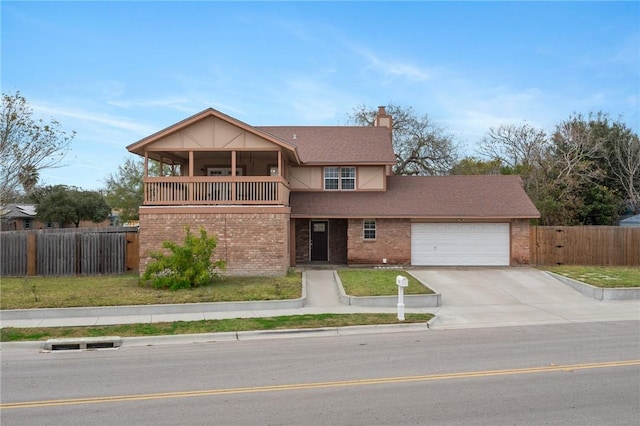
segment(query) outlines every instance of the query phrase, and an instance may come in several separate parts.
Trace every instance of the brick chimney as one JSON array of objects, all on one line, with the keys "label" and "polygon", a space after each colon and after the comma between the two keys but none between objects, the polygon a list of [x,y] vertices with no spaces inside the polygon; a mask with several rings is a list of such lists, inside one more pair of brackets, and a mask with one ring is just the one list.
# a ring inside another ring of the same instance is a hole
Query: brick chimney
[{"label": "brick chimney", "polygon": [[393,124],[391,115],[387,114],[385,106],[379,106],[378,109],[374,124],[376,126],[383,126],[389,128],[389,133],[391,139],[392,136],[392,124]]}]

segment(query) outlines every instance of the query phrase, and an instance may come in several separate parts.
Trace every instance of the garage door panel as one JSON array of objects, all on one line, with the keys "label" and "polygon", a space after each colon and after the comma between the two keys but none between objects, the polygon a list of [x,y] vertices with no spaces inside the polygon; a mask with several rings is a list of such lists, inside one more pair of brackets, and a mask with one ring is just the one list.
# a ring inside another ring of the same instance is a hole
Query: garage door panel
[{"label": "garage door panel", "polygon": [[458,223],[413,223],[412,228],[411,241],[412,265],[441,266],[508,266],[510,262],[510,240],[509,223],[490,223],[480,224]]}]

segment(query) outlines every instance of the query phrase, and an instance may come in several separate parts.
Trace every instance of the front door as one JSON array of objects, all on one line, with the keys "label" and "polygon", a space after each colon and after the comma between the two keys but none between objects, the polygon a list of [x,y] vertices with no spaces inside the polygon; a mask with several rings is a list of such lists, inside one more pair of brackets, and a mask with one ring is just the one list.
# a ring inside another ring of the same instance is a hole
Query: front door
[{"label": "front door", "polygon": [[311,261],[328,261],[328,221],[311,221]]}]

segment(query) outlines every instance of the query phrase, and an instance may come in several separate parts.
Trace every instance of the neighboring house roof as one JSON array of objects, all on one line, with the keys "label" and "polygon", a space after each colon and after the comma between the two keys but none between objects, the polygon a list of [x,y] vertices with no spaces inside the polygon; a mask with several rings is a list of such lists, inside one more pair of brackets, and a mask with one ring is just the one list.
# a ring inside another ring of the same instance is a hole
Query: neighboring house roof
[{"label": "neighboring house roof", "polygon": [[637,215],[633,216],[632,216],[620,221],[620,226],[629,227],[640,227],[640,214]]},{"label": "neighboring house roof", "polygon": [[357,126],[260,126],[255,127],[297,147],[301,159],[304,164],[395,164],[396,160],[391,142],[389,129],[385,127]]},{"label": "neighboring house roof", "polygon": [[167,136],[180,131],[190,126],[199,121],[209,117],[216,117],[232,124],[244,130],[266,139],[293,152],[297,161],[299,157],[296,149],[296,145],[290,143],[275,136],[243,122],[212,108],[208,108],[198,113],[164,129],[127,146],[127,150],[136,154],[143,156],[145,155],[145,147]]},{"label": "neighboring house roof", "polygon": [[317,217],[322,218],[349,218],[384,217],[438,219],[492,219],[537,218],[540,214],[523,189],[521,178],[517,176],[490,175],[460,176],[389,176],[387,182],[387,191],[354,191],[292,192],[290,196],[291,218]]},{"label": "neighboring house roof", "polygon": [[31,218],[34,218],[36,215],[36,206],[31,204],[8,204],[0,207],[0,216],[4,219]]}]

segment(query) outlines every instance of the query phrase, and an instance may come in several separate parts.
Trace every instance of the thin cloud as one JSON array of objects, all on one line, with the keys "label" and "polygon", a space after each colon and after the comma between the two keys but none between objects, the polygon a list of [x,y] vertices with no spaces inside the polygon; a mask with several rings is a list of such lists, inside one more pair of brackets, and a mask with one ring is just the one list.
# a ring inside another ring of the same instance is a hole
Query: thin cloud
[{"label": "thin cloud", "polygon": [[133,99],[129,100],[111,100],[107,102],[109,105],[124,109],[141,108],[167,108],[183,112],[190,112],[194,110],[189,104],[189,99],[182,97],[168,97],[166,98],[162,98],[138,100]]},{"label": "thin cloud", "polygon": [[56,118],[61,116],[94,123],[105,125],[110,127],[134,132],[138,134],[149,134],[155,130],[148,126],[126,119],[111,116],[107,114],[98,113],[63,107],[54,107],[44,104],[35,102],[31,104],[36,112],[51,114]]},{"label": "thin cloud", "polygon": [[405,78],[416,81],[425,81],[431,78],[430,74],[426,71],[410,64],[399,62],[387,61],[382,59],[369,50],[360,48],[355,50],[359,55],[366,59],[369,63],[368,68],[378,70],[384,74],[399,78]]}]

